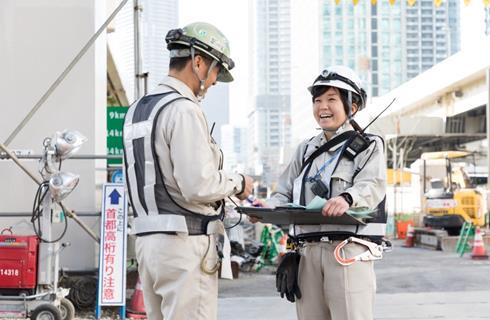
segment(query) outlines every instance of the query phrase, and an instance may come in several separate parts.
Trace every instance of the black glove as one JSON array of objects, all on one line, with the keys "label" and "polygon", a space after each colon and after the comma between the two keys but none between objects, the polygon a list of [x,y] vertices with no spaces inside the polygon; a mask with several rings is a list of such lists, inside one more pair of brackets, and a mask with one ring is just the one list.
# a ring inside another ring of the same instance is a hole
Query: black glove
[{"label": "black glove", "polygon": [[285,298],[283,297],[286,296],[287,300],[291,302],[295,302],[295,297],[300,300],[301,296],[301,292],[298,285],[298,276],[299,264],[301,256],[296,252],[288,252],[283,258],[277,269],[276,274],[276,285],[277,291],[281,294],[281,298]]}]

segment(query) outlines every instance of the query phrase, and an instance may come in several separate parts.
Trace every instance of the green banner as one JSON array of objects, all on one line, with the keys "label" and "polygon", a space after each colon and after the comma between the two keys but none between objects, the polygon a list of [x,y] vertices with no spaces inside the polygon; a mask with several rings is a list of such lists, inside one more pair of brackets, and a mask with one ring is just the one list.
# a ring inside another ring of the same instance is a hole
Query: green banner
[{"label": "green banner", "polygon": [[[123,130],[124,118],[129,107],[115,106],[107,106],[107,155],[114,155],[123,156],[123,139],[122,134]],[[115,165],[122,165],[122,158],[120,159],[108,159],[107,162],[108,166]]]}]

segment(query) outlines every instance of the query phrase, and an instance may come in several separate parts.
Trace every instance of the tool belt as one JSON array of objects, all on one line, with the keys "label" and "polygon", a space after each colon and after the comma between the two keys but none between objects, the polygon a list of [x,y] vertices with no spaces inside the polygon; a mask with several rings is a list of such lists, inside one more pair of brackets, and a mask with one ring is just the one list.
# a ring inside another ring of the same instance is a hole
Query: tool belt
[{"label": "tool belt", "polygon": [[291,237],[293,242],[296,242],[296,244],[318,242],[343,241],[351,237],[356,237],[364,240],[373,242],[380,245],[383,241],[383,238],[379,236],[374,236],[370,237],[366,236],[358,236],[354,233],[336,232],[312,232],[314,233],[309,233],[297,235],[298,236]]}]

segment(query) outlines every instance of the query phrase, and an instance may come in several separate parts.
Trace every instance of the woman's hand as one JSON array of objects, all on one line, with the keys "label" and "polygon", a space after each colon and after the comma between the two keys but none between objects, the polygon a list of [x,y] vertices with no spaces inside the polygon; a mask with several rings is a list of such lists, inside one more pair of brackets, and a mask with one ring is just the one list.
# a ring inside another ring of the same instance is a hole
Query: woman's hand
[{"label": "woman's hand", "polygon": [[325,204],[322,210],[322,214],[325,216],[340,216],[346,212],[349,208],[349,205],[345,199],[341,196],[337,196],[328,200]]}]

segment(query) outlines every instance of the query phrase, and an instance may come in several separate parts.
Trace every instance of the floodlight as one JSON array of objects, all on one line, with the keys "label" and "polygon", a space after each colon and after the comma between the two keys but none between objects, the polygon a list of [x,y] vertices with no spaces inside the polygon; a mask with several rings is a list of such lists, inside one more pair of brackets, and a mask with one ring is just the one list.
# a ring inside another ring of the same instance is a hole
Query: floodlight
[{"label": "floodlight", "polygon": [[79,150],[83,143],[87,141],[87,138],[77,131],[73,130],[65,130],[61,132],[56,132],[53,139],[52,139],[51,143],[54,147],[56,151],[56,157],[62,160],[66,159],[70,157]]},{"label": "floodlight", "polygon": [[52,175],[49,181],[49,190],[54,202],[60,202],[67,196],[72,192],[77,185],[79,181],[79,175],[74,174],[67,172],[59,172]]}]

